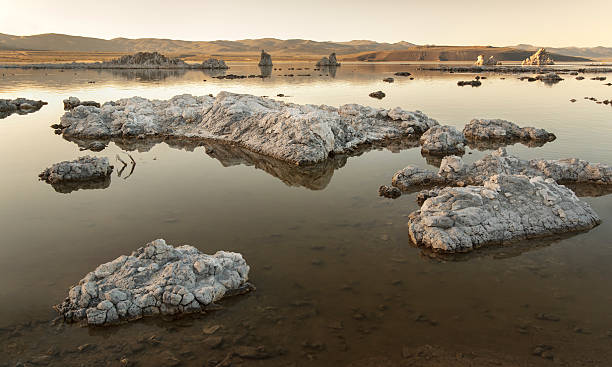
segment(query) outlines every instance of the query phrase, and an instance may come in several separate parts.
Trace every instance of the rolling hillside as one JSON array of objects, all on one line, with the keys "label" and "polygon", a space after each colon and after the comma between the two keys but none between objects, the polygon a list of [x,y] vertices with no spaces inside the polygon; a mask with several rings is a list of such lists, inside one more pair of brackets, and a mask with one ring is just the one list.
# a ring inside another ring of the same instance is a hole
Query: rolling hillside
[{"label": "rolling hillside", "polygon": [[[530,56],[534,52],[506,47],[470,46],[413,46],[403,50],[381,51],[367,52],[344,56],[341,60],[350,61],[470,61],[474,62],[481,53],[486,57],[494,56],[500,61],[520,61]],[[586,58],[553,54],[553,60],[561,62],[570,62],[591,61]]]}]

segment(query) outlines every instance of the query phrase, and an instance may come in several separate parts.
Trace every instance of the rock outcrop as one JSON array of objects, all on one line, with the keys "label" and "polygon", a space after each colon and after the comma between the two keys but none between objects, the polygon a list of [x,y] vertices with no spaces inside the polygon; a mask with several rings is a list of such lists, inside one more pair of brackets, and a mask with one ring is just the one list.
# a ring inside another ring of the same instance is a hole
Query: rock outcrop
[{"label": "rock outcrop", "polygon": [[82,105],[83,106],[89,106],[100,107],[100,103],[93,101],[80,101],[80,99],[72,96],[67,99],[63,99],[64,110],[70,110]]},{"label": "rock outcrop", "polygon": [[502,119],[473,119],[463,128],[463,133],[468,141],[504,141],[508,143],[523,141],[548,142],[556,139],[555,135],[544,130],[532,127],[526,127],[522,128],[516,124]]},{"label": "rock outcrop", "polygon": [[480,80],[473,80],[471,81],[459,81],[458,80],[457,85],[462,87],[463,86],[469,85],[473,87],[478,87],[482,85],[482,81],[481,83]]},{"label": "rock outcrop", "polygon": [[170,246],[162,239],[158,239],[138,249],[128,256],[123,255],[112,261],[101,265],[87,275],[69,290],[69,296],[60,304],[54,307],[67,322],[86,320],[89,325],[105,325],[142,318],[144,316],[161,314],[166,315],[200,312],[209,305],[225,297],[250,291],[252,287],[248,282],[249,267],[240,253],[220,251],[213,255],[204,254],[194,247],[188,245],[177,247]]},{"label": "rock outcrop", "polygon": [[340,63],[337,62],[336,54],[335,53],[331,53],[328,57],[324,57],[319,60],[316,64],[317,67],[323,67],[328,66],[326,67],[333,66],[340,66]]},{"label": "rock outcrop", "polygon": [[213,58],[206,59],[208,60],[203,61],[202,66],[203,69],[229,69],[224,60],[217,59]]},{"label": "rock outcrop", "polygon": [[476,62],[473,64],[476,66],[488,66],[501,65],[501,61],[500,63],[494,56],[491,56],[487,59],[484,58],[484,55],[479,55]]},{"label": "rock outcrop", "polygon": [[465,164],[459,156],[448,156],[442,159],[442,163],[438,172],[418,168],[409,166],[397,172],[392,179],[392,184],[404,191],[410,191],[416,187],[443,185],[455,185],[459,186],[472,185],[481,185],[495,174],[518,175],[524,175],[528,177],[536,177],[541,176],[552,179],[561,184],[585,184],[612,185],[612,167],[599,163],[591,163],[575,158],[556,160],[544,160],[540,159],[524,160],[517,157],[508,155],[503,147],[471,164]]},{"label": "rock outcrop", "polygon": [[454,127],[445,125],[440,125],[432,127],[423,134],[420,139],[421,149],[422,154],[435,155],[452,155],[450,154],[463,155],[465,152],[465,145],[466,141],[463,133],[459,131]]},{"label": "rock outcrop", "polygon": [[553,65],[555,64],[551,56],[544,48],[540,48],[539,50],[528,58],[525,59],[522,63],[522,65],[529,66]]},{"label": "rock outcrop", "polygon": [[0,99],[0,118],[4,118],[14,113],[21,114],[25,114],[37,111],[48,103],[40,100],[37,101],[24,98],[18,98],[13,100],[7,99]]},{"label": "rock outcrop", "polygon": [[190,67],[187,63],[178,58],[170,58],[157,52],[138,52],[132,55],[125,55],[107,62],[104,64],[130,66],[143,66],[166,67]]},{"label": "rock outcrop", "polygon": [[108,158],[104,157],[84,156],[72,161],[64,161],[54,164],[39,174],[40,179],[52,184],[70,181],[93,181],[107,178],[113,172],[113,166],[109,164]]},{"label": "rock outcrop", "polygon": [[526,176],[499,174],[489,178],[480,186],[444,188],[435,193],[429,192],[420,209],[410,214],[408,225],[411,240],[417,245],[443,252],[466,252],[482,246],[493,245],[503,245],[522,240],[591,229],[602,221],[588,204],[582,201],[569,189],[556,183],[552,178],[546,179],[540,176],[531,178]]},{"label": "rock outcrop", "polygon": [[258,64],[258,66],[273,66],[271,55],[262,50],[261,53],[260,60]]},{"label": "rock outcrop", "polygon": [[419,111],[411,112],[398,108],[388,110],[349,104],[337,108],[324,105],[300,105],[249,95],[220,92],[216,97],[183,95],[173,97],[169,100],[149,100],[137,97],[106,103],[99,108],[88,106],[80,106],[65,113],[59,122],[66,139],[99,139],[152,138],[167,137],[196,139],[209,139],[236,144],[249,150],[295,164],[304,164],[320,162],[335,154],[346,154],[356,150],[360,145],[369,144],[405,137],[417,137],[438,123]]},{"label": "rock outcrop", "polygon": [[539,80],[547,84],[554,84],[559,82],[563,80],[565,80],[559,76],[559,75],[553,72],[549,72],[541,75],[536,76],[535,79]]},{"label": "rock outcrop", "polygon": [[378,99],[382,99],[387,95],[384,92],[380,91],[376,91],[369,94],[370,97]]}]

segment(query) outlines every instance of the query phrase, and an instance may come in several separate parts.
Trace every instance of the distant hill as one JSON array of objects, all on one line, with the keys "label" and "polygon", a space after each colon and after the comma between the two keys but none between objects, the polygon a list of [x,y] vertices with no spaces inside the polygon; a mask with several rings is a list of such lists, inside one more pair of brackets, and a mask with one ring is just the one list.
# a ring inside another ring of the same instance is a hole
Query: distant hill
[{"label": "distant hill", "polygon": [[39,51],[103,52],[109,52],[132,53],[138,51],[157,51],[161,53],[193,53],[213,55],[250,54],[257,54],[262,49],[277,55],[327,55],[334,51],[340,55],[369,51],[400,50],[414,45],[408,42],[388,43],[382,43],[365,40],[357,40],[346,42],[322,42],[299,39],[282,40],[273,38],[249,39],[234,41],[186,41],[166,39],[147,38],[137,39],[117,38],[109,40],[59,34],[44,34],[28,36],[19,36],[0,34],[0,49],[6,50]]},{"label": "distant hill", "polygon": [[[521,61],[530,56],[534,52],[507,47],[475,46],[413,46],[402,50],[380,51],[367,52],[344,56],[342,60],[351,61],[475,61],[479,55],[483,55],[487,58],[494,55],[499,61]],[[570,62],[591,61],[587,58],[561,55],[553,53],[553,60],[561,62]]]},{"label": "distant hill", "polygon": [[[600,46],[596,47],[588,47],[584,48],[576,47],[567,47],[559,48],[549,47],[545,47],[549,52],[554,53],[570,56],[582,57],[594,59],[612,59],[612,47],[605,47]],[[515,46],[510,46],[518,49],[530,51],[534,51],[540,48],[539,46],[535,46],[526,44],[520,44]]]}]

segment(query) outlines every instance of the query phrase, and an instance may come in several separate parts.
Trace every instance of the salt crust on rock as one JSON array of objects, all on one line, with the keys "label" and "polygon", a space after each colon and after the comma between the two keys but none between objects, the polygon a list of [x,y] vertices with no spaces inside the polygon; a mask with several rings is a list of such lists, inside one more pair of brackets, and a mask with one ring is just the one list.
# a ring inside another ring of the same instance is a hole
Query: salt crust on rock
[{"label": "salt crust on rock", "polygon": [[530,177],[543,176],[561,183],[612,185],[612,167],[599,163],[591,163],[575,158],[555,160],[545,160],[539,159],[525,160],[509,155],[503,147],[471,164],[465,164],[461,158],[456,156],[443,157],[439,172],[409,166],[397,172],[392,179],[392,184],[404,191],[411,191],[412,187],[439,185],[481,185],[495,174],[524,175]]},{"label": "salt crust on rock", "polygon": [[471,140],[494,140],[523,141],[551,141],[556,138],[554,134],[550,133],[545,130],[532,127],[521,127],[512,122],[500,119],[473,119],[464,127],[463,132],[466,139]]},{"label": "salt crust on rock", "polygon": [[55,309],[68,321],[87,320],[87,324],[102,325],[115,323],[124,320],[138,319],[144,316],[159,314],[168,315],[199,312],[206,306],[227,296],[249,290],[251,286],[247,283],[249,268],[241,254],[232,252],[220,251],[211,256],[202,253],[192,246],[171,247],[162,239],[157,239],[138,249],[128,256],[123,255],[112,261],[101,265],[87,275],[75,286],[70,289],[69,295],[62,304],[56,305]]},{"label": "salt crust on rock", "polygon": [[390,110],[367,107],[355,104],[347,104],[337,108],[324,105],[299,105],[251,95],[220,92],[216,97],[204,96],[179,95],[167,100],[152,100],[136,97],[106,103],[99,108],[88,106],[79,106],[65,113],[60,122],[65,138],[142,138],[157,136],[198,139],[211,139],[237,144],[253,151],[295,164],[305,164],[323,161],[331,154],[349,153],[361,145],[392,139],[419,135],[438,123],[419,111],[409,112],[398,107]]},{"label": "salt crust on rock", "polygon": [[109,164],[108,158],[104,157],[84,156],[72,161],[64,161],[54,164],[50,167],[46,169],[38,176],[43,180],[49,183],[58,183],[66,181],[86,181],[104,179],[111,175],[113,170],[113,166]]},{"label": "salt crust on rock", "polygon": [[462,155],[465,151],[465,138],[463,133],[459,131],[454,127],[445,125],[440,125],[438,126],[434,126],[427,131],[421,136],[420,141],[422,147],[421,150],[423,154],[437,155],[460,154]]},{"label": "salt crust on rock", "polygon": [[502,245],[521,240],[590,229],[599,224],[601,220],[588,204],[580,200],[570,189],[558,184],[551,178],[546,179],[540,176],[531,178],[521,175],[509,175],[502,174],[492,176],[484,182],[484,186],[475,186],[444,188],[434,194],[427,192],[428,198],[423,202],[421,209],[410,214],[408,225],[410,237],[415,244],[443,252],[462,252],[486,245]]}]

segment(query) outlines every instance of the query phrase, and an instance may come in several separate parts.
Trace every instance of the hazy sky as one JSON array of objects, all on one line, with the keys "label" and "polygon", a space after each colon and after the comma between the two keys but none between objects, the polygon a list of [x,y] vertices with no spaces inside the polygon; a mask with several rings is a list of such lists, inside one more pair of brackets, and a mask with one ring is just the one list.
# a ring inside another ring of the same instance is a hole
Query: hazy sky
[{"label": "hazy sky", "polygon": [[348,1],[330,0],[309,0],[296,2],[291,0],[194,0],[159,1],[153,0],[101,0],[82,3],[71,0],[0,0],[0,33],[27,35],[43,33],[61,33],[96,37],[108,39],[116,37],[138,38],[147,37],[192,40],[229,40],[267,37],[341,41],[363,39],[390,42],[403,40],[419,44],[476,45],[494,45],[499,46],[526,43],[545,46],[612,46],[612,0],[583,0],[578,2],[563,0],[518,0],[503,2],[492,0],[430,0],[424,1],[354,0]]}]

